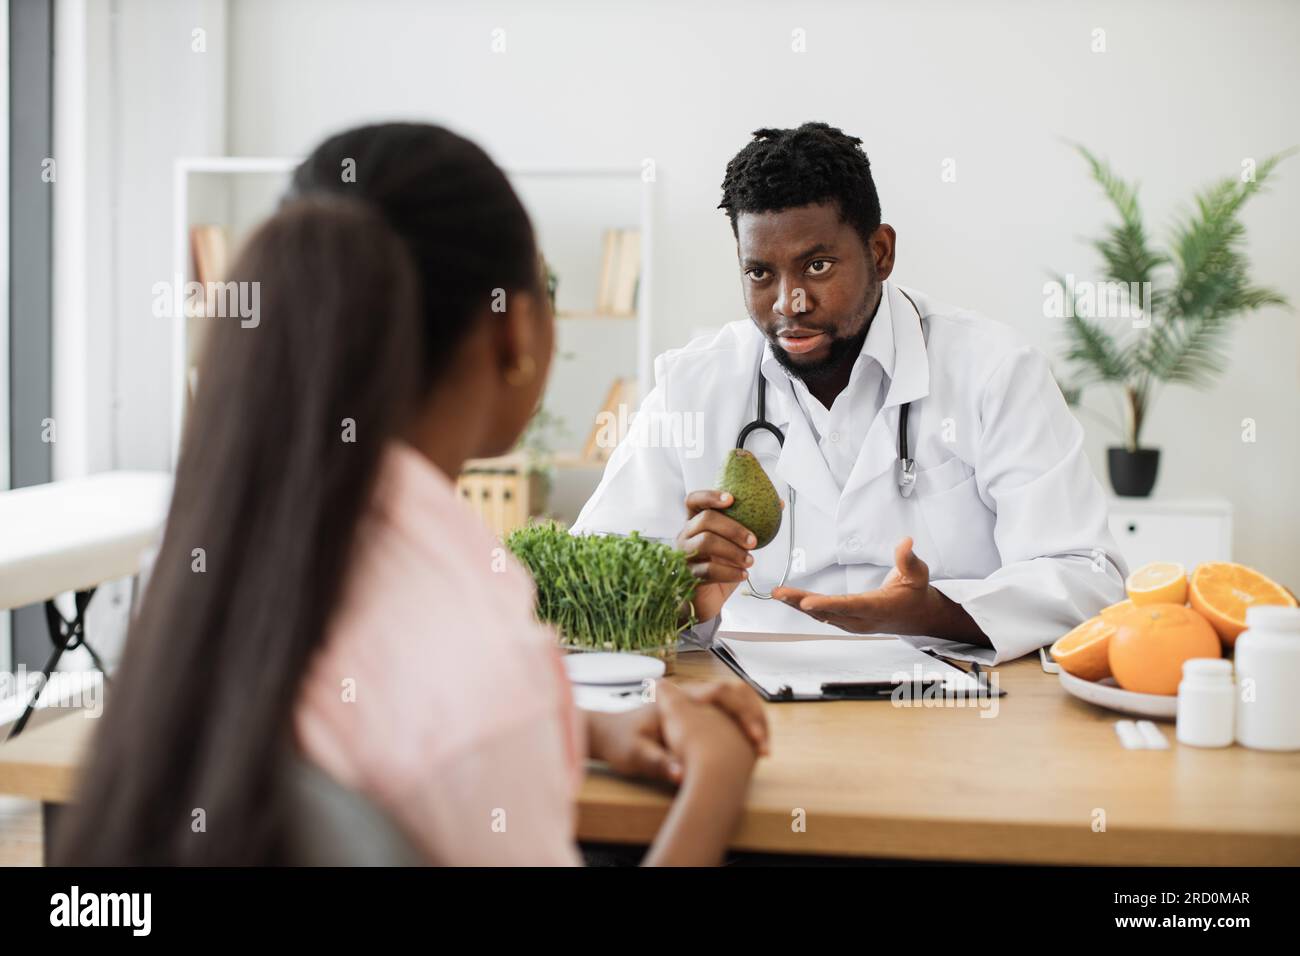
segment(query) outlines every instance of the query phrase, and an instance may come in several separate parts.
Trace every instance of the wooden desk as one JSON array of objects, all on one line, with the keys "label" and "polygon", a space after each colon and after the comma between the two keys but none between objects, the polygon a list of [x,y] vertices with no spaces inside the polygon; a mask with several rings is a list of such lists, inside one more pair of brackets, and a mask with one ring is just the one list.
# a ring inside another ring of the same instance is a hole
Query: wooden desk
[{"label": "wooden desk", "polygon": [[[734,850],[961,861],[1081,864],[1300,865],[1300,753],[1269,753],[1234,747],[1207,751],[1177,744],[1172,723],[1159,724],[1172,745],[1165,751],[1128,751],[1121,747],[1113,727],[1118,716],[1068,696],[1032,657],[997,668],[1004,696],[996,717],[981,717],[978,708],[896,707],[884,701],[769,704],[766,709],[772,733],[772,755],[758,764]],[[580,793],[580,840],[649,844],[667,811],[669,792],[593,770]],[[679,655],[676,679],[682,683],[731,675],[728,668],[706,651]],[[796,808],[806,813],[806,833],[792,829]],[[1105,832],[1094,832],[1094,816],[1104,811]]]},{"label": "wooden desk", "polygon": [[79,767],[99,720],[83,716],[80,710],[32,724],[20,735],[0,745],[0,794],[36,800],[46,804],[62,804],[72,800]]},{"label": "wooden desk", "polygon": [[[1237,747],[1204,751],[1175,743],[1172,724],[1160,724],[1172,746],[1167,752],[1122,750],[1112,726],[1117,716],[1069,697],[1032,657],[997,669],[1007,696],[999,700],[997,717],[984,718],[976,708],[897,708],[886,702],[768,704],[774,755],[758,764],[735,850],[985,862],[1152,864],[1300,864],[1300,753],[1268,753]],[[56,805],[72,798],[78,764],[99,722],[76,713],[51,720],[0,746],[0,791]],[[583,840],[649,844],[667,811],[670,791],[592,771],[580,793],[579,836]],[[690,652],[679,656],[676,680],[683,683],[731,675],[710,653]],[[806,833],[791,829],[797,807],[806,813]],[[1093,832],[1094,812],[1105,812],[1105,832]]]},{"label": "wooden desk", "polygon": [[49,854],[51,830],[61,805],[70,802],[74,793],[78,770],[89,748],[92,735],[99,725],[99,719],[85,717],[81,711],[47,718],[45,712],[37,711],[39,723],[34,720],[22,733],[0,745],[0,793],[41,802],[41,821],[46,858]]}]

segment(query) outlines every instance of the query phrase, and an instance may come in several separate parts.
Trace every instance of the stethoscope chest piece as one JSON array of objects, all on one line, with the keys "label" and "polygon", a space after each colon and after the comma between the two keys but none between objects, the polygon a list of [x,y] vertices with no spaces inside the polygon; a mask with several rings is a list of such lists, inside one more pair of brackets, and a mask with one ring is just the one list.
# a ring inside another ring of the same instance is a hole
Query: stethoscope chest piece
[{"label": "stethoscope chest piece", "polygon": [[911,458],[902,458],[895,462],[896,477],[900,495],[905,498],[910,497],[914,490],[916,479],[916,473],[915,460]]}]

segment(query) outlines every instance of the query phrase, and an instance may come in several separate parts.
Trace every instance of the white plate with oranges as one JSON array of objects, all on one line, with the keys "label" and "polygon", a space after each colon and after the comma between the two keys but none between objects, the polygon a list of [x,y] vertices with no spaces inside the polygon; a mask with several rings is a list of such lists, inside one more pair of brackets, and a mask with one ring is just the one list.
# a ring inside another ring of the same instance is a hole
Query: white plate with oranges
[{"label": "white plate with oranges", "polygon": [[1063,670],[1059,674],[1061,685],[1072,695],[1092,704],[1128,714],[1159,719],[1175,719],[1177,698],[1173,696],[1137,693],[1120,688],[1112,676],[1098,681],[1085,680],[1074,676]]},{"label": "white plate with oranges", "polygon": [[1100,614],[1080,624],[1053,644],[1050,652],[1061,668],[1060,681],[1065,691],[1090,703],[1129,714],[1172,719],[1176,715],[1177,692],[1185,661],[1196,658],[1218,658],[1230,653],[1237,637],[1245,628],[1246,608],[1259,605],[1297,606],[1296,598],[1289,591],[1251,568],[1225,561],[1199,564],[1189,578],[1181,564],[1156,562],[1135,570],[1126,581],[1127,599],[1104,609]]}]

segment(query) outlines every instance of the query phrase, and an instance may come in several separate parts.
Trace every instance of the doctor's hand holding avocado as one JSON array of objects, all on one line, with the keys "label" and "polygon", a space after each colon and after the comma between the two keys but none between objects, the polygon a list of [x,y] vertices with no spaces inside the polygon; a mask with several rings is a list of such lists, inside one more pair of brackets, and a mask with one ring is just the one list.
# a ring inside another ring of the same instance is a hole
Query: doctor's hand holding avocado
[{"label": "doctor's hand holding avocado", "polygon": [[685,501],[689,519],[676,537],[675,546],[686,554],[688,565],[700,582],[692,600],[697,621],[709,621],[720,612],[723,605],[747,575],[754,562],[749,550],[757,547],[757,539],[749,529],[723,512],[735,502],[730,494],[714,490],[699,490],[689,494]]},{"label": "doctor's hand holding avocado", "polygon": [[744,450],[734,449],[729,452],[717,481],[718,489],[691,492],[685,501],[689,519],[675,541],[677,548],[686,553],[688,565],[700,581],[692,601],[697,621],[708,621],[716,615],[754,564],[750,550],[765,546],[772,541],[780,527],[784,505],[756,458]]}]

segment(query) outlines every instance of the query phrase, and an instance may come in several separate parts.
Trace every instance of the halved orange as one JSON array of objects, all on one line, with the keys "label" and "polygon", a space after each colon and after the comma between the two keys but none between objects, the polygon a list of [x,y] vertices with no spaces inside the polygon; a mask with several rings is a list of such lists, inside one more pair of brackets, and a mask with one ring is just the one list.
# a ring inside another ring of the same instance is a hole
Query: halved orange
[{"label": "halved orange", "polygon": [[1187,599],[1187,577],[1185,569],[1182,564],[1171,562],[1151,562],[1132,572],[1126,580],[1126,591],[1133,603],[1140,606],[1158,603],[1184,604]]},{"label": "halved orange", "polygon": [[1191,606],[1208,620],[1225,644],[1231,648],[1237,637],[1246,627],[1245,612],[1250,606],[1263,605],[1297,606],[1297,599],[1280,585],[1254,569],[1233,562],[1210,562],[1198,565],[1191,576],[1189,598]]},{"label": "halved orange", "polygon": [[1101,609],[1100,616],[1112,624],[1115,624],[1122,615],[1136,606],[1131,599],[1126,599]]},{"label": "halved orange", "polygon": [[1108,659],[1108,644],[1115,631],[1112,625],[1099,615],[1083,622],[1061,637],[1051,646],[1050,653],[1063,670],[1083,680],[1098,681],[1112,675]]},{"label": "halved orange", "polygon": [[1143,694],[1173,695],[1177,693],[1184,661],[1195,658],[1217,658],[1223,655],[1217,634],[1206,619],[1194,609],[1174,603],[1144,605],[1124,616],[1109,644],[1108,655],[1112,675],[1121,688]]}]

